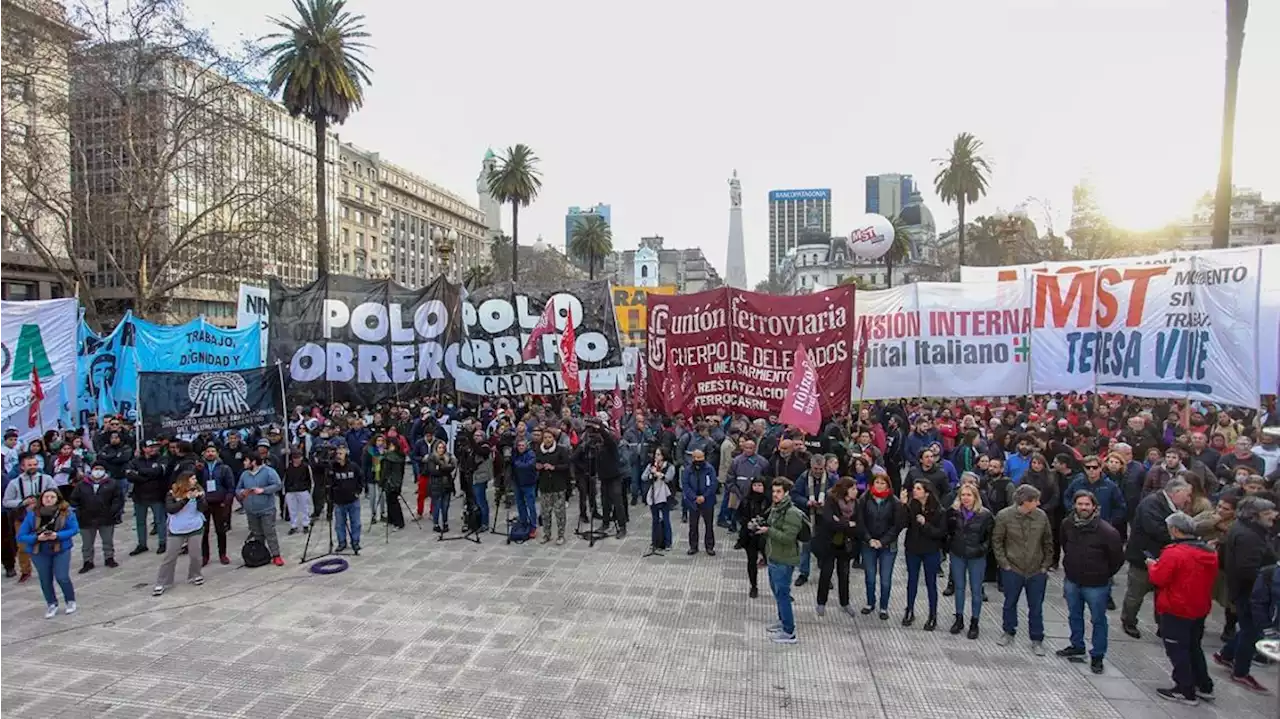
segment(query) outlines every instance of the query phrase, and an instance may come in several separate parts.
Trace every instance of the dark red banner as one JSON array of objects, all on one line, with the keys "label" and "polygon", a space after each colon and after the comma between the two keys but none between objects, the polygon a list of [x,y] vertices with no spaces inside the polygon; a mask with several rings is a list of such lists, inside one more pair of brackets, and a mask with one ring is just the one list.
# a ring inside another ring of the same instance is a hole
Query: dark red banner
[{"label": "dark red banner", "polygon": [[780,413],[787,390],[796,348],[803,343],[817,372],[819,401],[824,418],[850,405],[854,352],[854,289],[849,285],[810,295],[792,296],[769,295],[725,288],[689,295],[648,295],[648,333],[646,355],[648,373],[647,396],[649,405],[669,413],[708,414],[719,408],[757,418]]}]

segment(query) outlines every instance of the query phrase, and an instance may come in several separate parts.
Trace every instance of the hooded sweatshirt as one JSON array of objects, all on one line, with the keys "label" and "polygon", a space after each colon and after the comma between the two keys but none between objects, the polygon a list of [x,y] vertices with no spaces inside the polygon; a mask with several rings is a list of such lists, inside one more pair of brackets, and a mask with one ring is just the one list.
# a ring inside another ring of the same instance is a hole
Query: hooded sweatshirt
[{"label": "hooded sweatshirt", "polygon": [[1156,589],[1156,612],[1190,620],[1202,619],[1210,613],[1212,606],[1212,590],[1218,574],[1218,558],[1216,552],[1198,539],[1179,539],[1164,548],[1156,562],[1148,566],[1148,577]]}]

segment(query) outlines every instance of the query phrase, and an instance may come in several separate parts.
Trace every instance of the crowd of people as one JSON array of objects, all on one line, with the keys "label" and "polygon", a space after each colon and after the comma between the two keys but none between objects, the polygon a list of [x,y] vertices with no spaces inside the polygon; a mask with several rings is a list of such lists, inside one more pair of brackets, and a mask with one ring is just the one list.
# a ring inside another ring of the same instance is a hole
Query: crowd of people
[{"label": "crowd of people", "polygon": [[[817,557],[815,616],[823,618],[833,588],[842,612],[887,620],[898,554],[904,555],[908,603],[900,624],[915,626],[918,591],[924,586],[923,631],[937,630],[941,595],[955,603],[949,631],[976,641],[988,583],[1002,596],[1000,646],[1018,637],[1019,603],[1025,601],[1031,652],[1045,655],[1043,608],[1050,573],[1061,571],[1071,637],[1055,654],[1102,672],[1108,647],[1107,614],[1117,609],[1113,578],[1126,573],[1119,621],[1124,633],[1139,639],[1138,615],[1151,592],[1158,630],[1173,665],[1174,686],[1160,695],[1189,705],[1214,696],[1203,650],[1205,619],[1216,604],[1226,626],[1211,660],[1230,671],[1230,680],[1252,691],[1266,691],[1252,676],[1255,641],[1280,621],[1275,482],[1280,479],[1280,422],[1273,405],[1261,412],[1182,403],[1084,394],[965,400],[869,402],[827,419],[817,435],[780,425],[776,416],[754,419],[718,412],[695,418],[582,407],[579,400],[485,399],[468,408],[430,398],[364,409],[342,404],[296,408],[287,425],[186,438],[150,437],[136,450],[134,434],[118,416],[85,431],[53,432],[22,447],[12,435],[4,439],[5,570],[25,583],[35,566],[51,617],[57,613],[56,582],[70,614],[77,607],[69,572],[72,540],[81,537],[82,573],[93,570],[98,542],[107,568],[117,567],[113,535],[131,499],[140,556],[154,536],[162,561],[153,593],[171,587],[178,557],[189,555],[188,582],[201,584],[201,568],[215,556],[227,565],[227,533],[237,512],[281,565],[276,517],[289,521],[289,533],[309,532],[317,519],[332,522],[339,551],[360,551],[363,503],[370,523],[402,529],[408,517],[429,516],[436,532],[451,533],[451,501],[463,499],[459,532],[496,528],[505,509],[505,531],[564,545],[571,497],[578,494],[575,532],[626,537],[633,507],[648,506],[652,549],[672,549],[674,512],[687,527],[687,554],[716,556],[718,526],[745,555],[747,592],[755,599],[762,567],[779,613],[768,635],[779,644],[798,641],[791,588],[808,584]],[[852,569],[862,570],[866,600],[856,610],[850,591]],[[403,495],[406,476],[416,483],[416,510]],[[1093,628],[1086,643],[1086,608]]]}]

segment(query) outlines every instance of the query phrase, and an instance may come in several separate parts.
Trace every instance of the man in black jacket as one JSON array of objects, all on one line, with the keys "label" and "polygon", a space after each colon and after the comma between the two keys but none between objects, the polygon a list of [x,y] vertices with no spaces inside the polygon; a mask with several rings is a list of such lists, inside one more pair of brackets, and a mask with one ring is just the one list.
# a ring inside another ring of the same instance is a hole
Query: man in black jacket
[{"label": "man in black jacket", "polygon": [[1252,677],[1250,670],[1255,651],[1255,645],[1271,617],[1255,615],[1251,599],[1254,584],[1263,566],[1276,563],[1276,554],[1271,544],[1271,536],[1277,517],[1276,505],[1268,500],[1254,496],[1241,499],[1236,506],[1236,520],[1223,540],[1221,550],[1228,594],[1236,607],[1238,627],[1237,634],[1214,658],[1215,663],[1232,670],[1231,681],[1257,693],[1266,693],[1266,689]]},{"label": "man in black jacket", "polygon": [[595,444],[596,459],[595,468],[600,484],[601,506],[604,524],[616,523],[616,537],[623,540],[627,533],[628,509],[622,487],[623,476],[621,471],[618,443],[609,430],[597,419],[588,418],[586,428],[587,441]]},{"label": "man in black jacket", "polygon": [[71,490],[70,503],[75,509],[80,528],[82,545],[83,565],[79,573],[83,574],[94,568],[95,541],[98,537],[102,539],[104,562],[107,567],[114,568],[118,566],[114,558],[114,527],[123,511],[124,496],[116,480],[111,477],[102,462],[94,462],[88,475]]},{"label": "man in black jacket", "polygon": [[1121,618],[1122,630],[1131,637],[1140,639],[1141,635],[1137,627],[1137,616],[1146,595],[1155,590],[1148,577],[1146,560],[1158,558],[1160,551],[1171,542],[1165,522],[1168,516],[1188,506],[1191,495],[1191,486],[1184,480],[1176,477],[1167,483],[1163,490],[1149,495],[1140,501],[1134,514],[1124,557],[1129,564],[1126,590],[1122,605]]},{"label": "man in black jacket", "polygon": [[227,553],[227,535],[230,529],[235,490],[240,470],[235,470],[222,462],[220,453],[216,446],[210,444],[203,449],[201,462],[197,468],[197,475],[205,497],[205,522],[202,532],[202,563],[207,565],[211,558],[209,536],[211,529],[215,533],[220,564],[229,565],[231,560]]},{"label": "man in black jacket", "polygon": [[359,554],[361,531],[360,506],[360,495],[365,485],[363,473],[357,464],[349,461],[349,449],[344,445],[335,448],[333,462],[329,469],[330,497],[333,508],[335,529],[337,536],[336,552],[346,550],[349,530],[353,552]]},{"label": "man in black jacket", "polygon": [[1086,653],[1084,637],[1084,607],[1088,605],[1092,627],[1091,672],[1101,675],[1108,642],[1107,605],[1112,577],[1124,566],[1123,545],[1118,531],[1100,517],[1097,499],[1087,489],[1075,492],[1072,513],[1061,522],[1062,567],[1064,571],[1064,590],[1069,612],[1070,645],[1058,651],[1057,656],[1066,658],[1083,657]]},{"label": "man in black jacket", "polygon": [[936,497],[945,497],[951,490],[948,478],[944,471],[937,463],[938,458],[932,449],[926,448],[920,451],[919,464],[913,467],[908,471],[905,486],[909,487],[916,481],[926,481],[932,485]]},{"label": "man in black jacket", "polygon": [[566,493],[569,485],[570,459],[568,450],[559,445],[555,436],[550,430],[542,434],[541,443],[535,447],[535,469],[538,475],[537,484],[542,506],[542,544],[551,541],[553,525],[557,531],[557,545],[564,545]]},{"label": "man in black jacket", "polygon": [[169,488],[169,468],[159,455],[159,447],[155,440],[146,440],[141,456],[132,460],[125,472],[132,484],[135,515],[135,522],[138,544],[129,554],[134,556],[147,552],[147,515],[149,510],[157,527],[158,545],[157,554],[163,554],[166,547],[167,533],[164,500]]}]

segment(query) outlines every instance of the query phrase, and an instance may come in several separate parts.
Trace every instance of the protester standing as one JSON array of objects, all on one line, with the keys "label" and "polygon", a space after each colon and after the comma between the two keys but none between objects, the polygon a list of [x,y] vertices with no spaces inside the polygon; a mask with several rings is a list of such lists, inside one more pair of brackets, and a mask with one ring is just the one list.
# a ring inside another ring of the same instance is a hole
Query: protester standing
[{"label": "protester standing", "polygon": [[1255,693],[1266,693],[1266,689],[1252,676],[1250,670],[1255,651],[1255,645],[1270,620],[1269,616],[1254,616],[1251,597],[1255,582],[1262,568],[1276,563],[1277,556],[1270,542],[1277,516],[1276,504],[1253,495],[1239,500],[1236,505],[1236,520],[1222,543],[1222,554],[1229,596],[1235,609],[1238,628],[1235,636],[1213,657],[1216,664],[1232,670],[1231,681]]},{"label": "protester standing", "polygon": [[954,590],[956,616],[949,632],[954,635],[964,630],[964,606],[967,587],[971,604],[970,621],[967,637],[972,640],[979,637],[979,623],[983,598],[982,585],[994,527],[994,515],[983,506],[980,490],[975,482],[966,481],[972,474],[966,473],[948,514],[948,549],[950,556],[949,564]]},{"label": "protester standing", "polygon": [[1159,558],[1145,557],[1148,581],[1157,589],[1155,601],[1161,635],[1167,655],[1171,662],[1174,687],[1156,689],[1161,698],[1191,706],[1198,705],[1199,698],[1214,699],[1213,683],[1208,671],[1202,647],[1205,617],[1210,613],[1212,605],[1211,594],[1218,570],[1218,559],[1216,553],[1195,536],[1195,522],[1190,516],[1178,511],[1170,514],[1165,520],[1170,543],[1162,549]]},{"label": "protester standing", "polygon": [[79,528],[76,514],[67,502],[63,501],[57,489],[51,486],[42,490],[33,504],[26,513],[16,533],[17,541],[24,547],[37,571],[42,593],[47,606],[45,619],[54,618],[58,609],[58,601],[54,586],[55,580],[62,591],[66,615],[77,612],[75,592],[70,577],[70,553]]},{"label": "protester standing", "polygon": [[811,545],[813,554],[818,557],[819,573],[816,602],[816,613],[820,616],[824,615],[834,573],[837,584],[837,594],[841,609],[850,616],[854,616],[850,601],[850,565],[857,526],[857,491],[852,479],[846,477],[839,480],[827,494],[816,515]]},{"label": "protester standing", "polygon": [[717,481],[715,471],[711,464],[705,460],[705,452],[701,449],[694,449],[692,453],[692,460],[683,478],[683,495],[684,507],[689,516],[688,555],[698,554],[699,530],[700,522],[704,528],[706,553],[710,556],[715,556],[715,534],[714,516]]},{"label": "protester standing", "polygon": [[645,504],[649,506],[652,520],[651,529],[651,547],[656,550],[668,549],[672,546],[673,540],[670,516],[670,486],[674,479],[674,468],[666,459],[664,451],[660,448],[655,448],[652,463],[642,471],[641,477]]},{"label": "protester standing", "polygon": [[553,530],[557,532],[556,545],[564,545],[567,494],[569,483],[570,461],[569,450],[559,444],[555,435],[550,431],[543,431],[541,444],[535,449],[535,468],[538,473],[537,485],[541,500],[544,524],[543,544],[550,542]]},{"label": "protester standing", "polygon": [[346,549],[349,534],[352,548],[357,555],[360,549],[361,529],[361,513],[360,496],[365,487],[363,474],[359,466],[349,460],[349,451],[346,445],[335,447],[333,463],[328,472],[330,484],[329,491],[333,512],[333,519],[337,541],[335,551],[340,552]]},{"label": "protester standing", "polygon": [[872,484],[867,493],[858,499],[858,505],[855,518],[857,535],[861,541],[866,597],[866,603],[860,612],[864,615],[871,614],[877,606],[876,591],[879,578],[879,619],[887,620],[894,565],[898,548],[898,538],[906,524],[906,509],[894,494],[889,476],[881,470],[875,472]]},{"label": "protester standing", "polygon": [[40,458],[29,452],[19,454],[18,465],[20,475],[9,483],[4,491],[2,504],[14,526],[17,561],[20,572],[19,583],[24,583],[30,579],[32,568],[29,543],[24,544],[17,536],[28,515],[38,508],[41,496],[48,490],[58,491],[51,476],[40,472]]},{"label": "protester standing", "polygon": [[1129,539],[1126,545],[1126,559],[1129,564],[1126,590],[1122,606],[1121,625],[1124,632],[1135,639],[1141,637],[1137,624],[1137,616],[1147,593],[1154,590],[1148,579],[1146,559],[1158,557],[1161,550],[1171,541],[1165,522],[1168,517],[1189,502],[1191,491],[1190,485],[1182,479],[1174,478],[1167,483],[1164,489],[1143,497],[1133,515]]},{"label": "protester standing", "polygon": [[512,477],[518,521],[530,529],[531,536],[535,535],[538,527],[538,515],[536,505],[537,477],[536,462],[536,453],[530,448],[528,440],[524,437],[518,437],[515,442],[514,449],[511,459]]},{"label": "protester standing", "polygon": [[911,626],[915,620],[914,607],[921,573],[924,577],[929,609],[928,617],[923,627],[925,631],[932,631],[936,628],[938,599],[937,578],[941,564],[941,553],[947,537],[947,517],[934,493],[935,488],[931,480],[919,479],[913,482],[909,490],[903,489],[907,518],[904,546],[908,574],[907,589],[907,606],[902,622],[902,626]]},{"label": "protester standing", "polygon": [[408,463],[401,440],[393,429],[388,431],[386,451],[381,461],[380,483],[384,497],[386,516],[386,520],[394,529],[404,529],[405,521],[401,500],[405,470]]},{"label": "protester standing", "polygon": [[[758,569],[765,564],[765,538],[752,533],[748,526],[753,520],[765,522],[773,500],[766,490],[766,479],[758,476],[749,480],[748,490],[737,509],[737,516],[739,524],[739,546],[747,552],[747,571],[749,583],[749,598],[758,598]],[[666,523],[669,528],[669,509]]]},{"label": "protester standing", "polygon": [[102,463],[95,462],[86,478],[75,485],[70,495],[70,504],[76,511],[81,536],[83,563],[79,573],[83,574],[93,569],[96,539],[101,537],[105,567],[114,568],[118,566],[114,558],[114,530],[116,521],[123,510],[124,497],[117,482],[110,477]]},{"label": "protester standing", "polygon": [[449,532],[448,519],[450,500],[455,488],[455,474],[457,470],[457,463],[454,457],[448,453],[446,443],[441,440],[435,440],[431,453],[424,462],[424,469],[429,479],[432,507],[433,529],[437,532]]},{"label": "protester standing", "polygon": [[208,512],[205,494],[196,475],[192,473],[182,473],[176,477],[165,499],[167,532],[171,539],[159,569],[152,596],[160,596],[173,584],[176,564],[184,549],[189,557],[187,580],[190,584],[198,586],[203,583],[201,555],[196,551],[197,540],[201,537]]},{"label": "protester standing", "polygon": [[1025,588],[1028,608],[1028,626],[1033,655],[1044,656],[1043,602],[1047,584],[1047,572],[1052,560],[1053,546],[1048,517],[1039,507],[1040,491],[1033,486],[1026,484],[1018,486],[1013,495],[1013,505],[1002,510],[997,514],[992,539],[993,552],[1000,570],[1004,595],[1003,618],[1003,633],[997,643],[1001,646],[1008,646],[1015,639],[1017,625],[1017,603]]},{"label": "protester standing", "polygon": [[1084,634],[1084,609],[1088,606],[1092,627],[1092,650],[1088,652],[1093,674],[1101,674],[1108,646],[1107,606],[1110,595],[1112,578],[1124,565],[1124,552],[1119,532],[1099,516],[1099,507],[1096,497],[1086,490],[1079,490],[1073,498],[1071,515],[1063,520],[1059,535],[1062,543],[1062,567],[1064,571],[1064,596],[1067,602],[1070,645],[1056,652],[1060,658],[1083,657],[1086,653]]},{"label": "protester standing", "polygon": [[274,469],[266,465],[266,459],[258,456],[250,455],[246,462],[246,469],[240,476],[236,489],[239,500],[245,511],[250,535],[259,537],[264,541],[272,557],[272,563],[278,566],[283,566],[284,562],[280,552],[276,530],[276,505],[274,496],[282,490],[283,486],[281,479]]},{"label": "protester standing", "polygon": [[223,455],[212,444],[205,447],[202,454],[203,462],[198,472],[203,486],[205,519],[202,531],[201,547],[202,565],[207,565],[211,558],[209,538],[211,528],[215,535],[219,560],[222,565],[230,565],[230,559],[227,552],[227,535],[231,527],[232,509],[235,500],[236,472],[244,470],[234,470],[223,461]]},{"label": "protester standing", "polygon": [[792,644],[797,642],[796,630],[791,595],[791,577],[800,560],[800,543],[798,538],[807,520],[803,512],[792,505],[790,497],[792,482],[784,477],[779,477],[772,482],[772,505],[766,518],[765,525],[755,529],[755,535],[765,537],[769,582],[778,608],[778,622],[768,627],[766,631],[775,643]]},{"label": "protester standing", "polygon": [[283,481],[285,501],[290,524],[289,535],[293,535],[300,531],[310,532],[311,492],[313,485],[313,469],[303,461],[303,452],[299,449],[295,449],[290,452],[288,464],[284,469]]},{"label": "protester standing", "polygon": [[129,554],[135,556],[148,551],[147,541],[148,533],[147,516],[149,511],[156,526],[158,546],[157,553],[162,555],[166,548],[166,540],[164,500],[168,490],[168,468],[159,453],[159,446],[155,440],[149,438],[144,444],[142,455],[131,460],[125,472],[132,484],[137,540],[137,546]]}]

